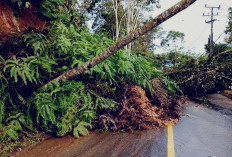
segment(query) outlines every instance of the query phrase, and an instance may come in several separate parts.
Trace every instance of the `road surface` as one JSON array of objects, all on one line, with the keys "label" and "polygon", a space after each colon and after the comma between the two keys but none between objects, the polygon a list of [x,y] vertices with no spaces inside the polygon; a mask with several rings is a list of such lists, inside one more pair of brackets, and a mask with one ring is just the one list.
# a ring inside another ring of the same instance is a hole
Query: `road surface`
[{"label": "road surface", "polygon": [[[169,142],[174,147],[173,150],[176,157],[232,157],[232,117],[231,110],[222,108],[224,111],[210,109],[196,103],[190,101],[185,104],[185,108],[183,111],[183,115],[180,121],[174,126],[172,130],[166,128],[155,130],[138,131],[131,133],[99,133],[93,132],[87,137],[82,137],[79,139],[75,139],[70,136],[68,136],[61,138],[50,138],[34,146],[29,147],[20,152],[15,155],[17,157],[167,157],[167,146],[167,139],[173,132],[173,141]],[[173,157],[173,155],[169,153],[169,157]],[[229,112],[224,112],[226,110]]]}]

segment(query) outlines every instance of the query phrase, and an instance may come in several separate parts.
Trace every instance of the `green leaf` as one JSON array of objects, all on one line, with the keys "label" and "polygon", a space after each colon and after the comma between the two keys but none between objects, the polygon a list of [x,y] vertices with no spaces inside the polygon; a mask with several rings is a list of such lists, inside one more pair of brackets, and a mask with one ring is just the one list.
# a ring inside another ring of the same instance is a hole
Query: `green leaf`
[{"label": "green leaf", "polygon": [[7,130],[7,134],[10,138],[14,140],[18,140],[18,135],[16,131],[10,128],[10,129]]},{"label": "green leaf", "polygon": [[77,128],[76,126],[73,130],[73,134],[75,138],[79,138],[79,134],[83,136],[87,136],[89,133],[88,129],[86,128],[87,126],[91,127],[93,126],[89,123],[82,121],[78,123]]},{"label": "green leaf", "polygon": [[[16,64],[8,64],[4,66],[3,71],[5,72],[7,68],[12,67],[16,66],[14,65]],[[8,63],[8,62],[7,61],[7,63]]]},{"label": "green leaf", "polygon": [[0,55],[0,62],[1,64],[5,64],[5,62],[4,58]]},{"label": "green leaf", "polygon": [[30,3],[28,2],[26,2],[25,5],[26,8],[29,8],[30,7]]},{"label": "green leaf", "polygon": [[75,138],[79,138],[78,128],[76,126],[73,130],[73,134]]},{"label": "green leaf", "polygon": [[25,85],[27,85],[27,83],[25,73],[24,71],[21,71],[19,74],[21,77]]},{"label": "green leaf", "polygon": [[23,98],[21,94],[19,94],[17,90],[15,90],[16,94],[17,94],[18,98],[22,103],[22,104],[26,104],[26,100]]}]

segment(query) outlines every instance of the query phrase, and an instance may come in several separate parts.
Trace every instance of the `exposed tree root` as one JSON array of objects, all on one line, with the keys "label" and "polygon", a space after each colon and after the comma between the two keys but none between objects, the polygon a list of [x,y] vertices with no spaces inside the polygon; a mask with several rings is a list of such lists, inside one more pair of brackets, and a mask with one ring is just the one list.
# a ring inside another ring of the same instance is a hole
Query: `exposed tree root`
[{"label": "exposed tree root", "polygon": [[[170,123],[176,123],[180,117],[176,108],[178,107],[179,99],[168,96],[167,92],[162,88],[162,84],[157,79],[152,82],[157,85],[160,90],[152,93],[152,97],[156,101],[150,101],[146,95],[145,90],[140,87],[135,85],[126,85],[124,88],[124,98],[122,102],[119,106],[119,110],[115,113],[110,113],[104,114],[99,117],[98,124],[99,125],[106,130],[111,130],[115,131],[123,129],[143,130],[144,129],[164,127],[166,125]],[[156,104],[151,103],[153,102]]]}]

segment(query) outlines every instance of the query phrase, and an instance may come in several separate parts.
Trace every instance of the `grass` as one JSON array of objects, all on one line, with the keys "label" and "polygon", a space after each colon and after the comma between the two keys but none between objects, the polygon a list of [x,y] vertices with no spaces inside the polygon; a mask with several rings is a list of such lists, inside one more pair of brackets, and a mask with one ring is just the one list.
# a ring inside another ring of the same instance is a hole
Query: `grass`
[{"label": "grass", "polygon": [[12,139],[8,139],[4,141],[4,142],[0,144],[0,157],[9,157],[9,156],[14,154],[16,151],[20,151],[23,148],[36,143],[41,141],[48,136],[42,132],[32,132],[34,133],[29,132],[25,132],[20,134],[19,135],[19,140],[13,141]]}]

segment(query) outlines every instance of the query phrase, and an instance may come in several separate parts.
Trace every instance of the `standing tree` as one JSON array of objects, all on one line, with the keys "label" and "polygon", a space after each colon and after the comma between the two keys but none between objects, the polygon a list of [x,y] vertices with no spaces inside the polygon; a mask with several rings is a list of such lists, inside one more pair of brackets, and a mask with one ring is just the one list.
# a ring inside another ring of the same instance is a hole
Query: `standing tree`
[{"label": "standing tree", "polygon": [[[98,5],[96,5],[94,12],[98,14],[98,15],[95,19],[93,26],[96,31],[97,29],[97,32],[109,32],[109,37],[112,38],[117,41],[119,38],[124,36],[132,31],[133,31],[140,26],[141,26],[142,17],[142,12],[144,12],[144,7],[156,2],[155,0],[149,0],[151,1],[143,0],[125,0],[121,1],[117,0],[107,0],[103,1],[100,1]],[[132,43],[130,43],[125,47],[129,55],[130,53],[131,55],[132,47]]]},{"label": "standing tree", "polygon": [[[126,29],[126,33],[128,34],[133,31],[140,26],[140,18],[143,11],[142,8],[144,8],[146,6],[151,4],[152,3],[156,3],[156,0],[148,0],[150,1],[144,0],[124,0],[124,3],[125,1],[127,7],[125,9],[126,15],[125,13],[125,17],[126,23],[125,21]],[[132,43],[129,43],[126,47],[126,49],[129,55],[131,54],[132,48]]]},{"label": "standing tree", "polygon": [[161,41],[161,46],[175,47],[174,48],[174,50],[172,47],[171,51],[173,52],[173,50],[175,55],[174,58],[174,64],[176,67],[176,58],[177,60],[176,56],[177,57],[176,55],[177,51],[181,50],[179,49],[180,50],[176,49],[178,48],[178,43],[179,41],[182,42],[184,41],[185,34],[181,32],[175,31],[169,31],[166,37],[166,38]]},{"label": "standing tree", "polygon": [[102,33],[103,32],[108,32],[108,37],[113,39],[117,41],[120,36],[122,36],[122,34],[126,34],[124,32],[123,24],[123,20],[125,16],[124,10],[119,0],[107,0],[103,1],[100,1],[91,12],[91,13],[96,15],[96,17],[94,17],[94,21],[92,27],[94,31]]},{"label": "standing tree", "polygon": [[229,36],[227,40],[228,43],[232,43],[232,7],[230,8],[229,9],[229,22],[227,27],[226,32]]},{"label": "standing tree", "polygon": [[115,15],[115,36],[116,42],[118,40],[119,36],[119,30],[120,28],[118,16],[118,0],[113,0],[113,7]]}]

